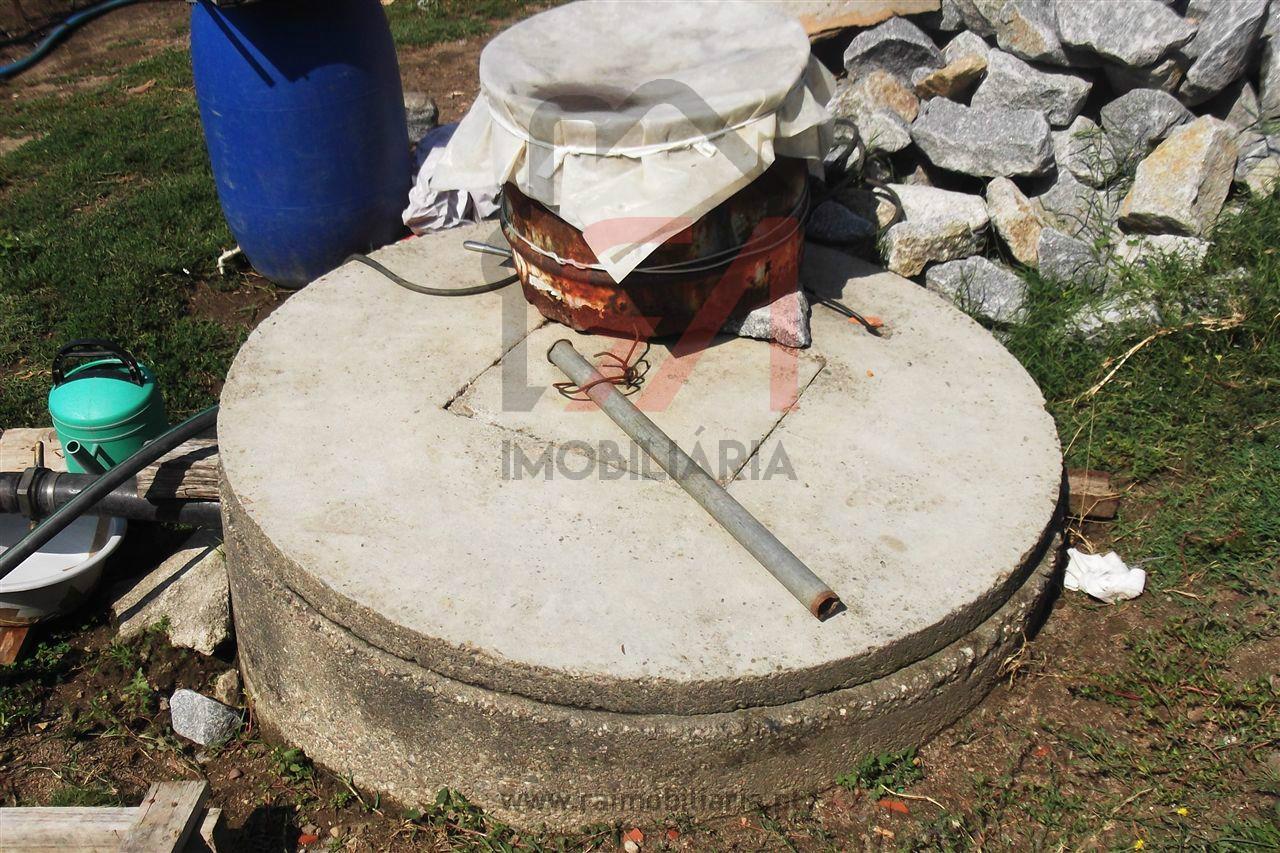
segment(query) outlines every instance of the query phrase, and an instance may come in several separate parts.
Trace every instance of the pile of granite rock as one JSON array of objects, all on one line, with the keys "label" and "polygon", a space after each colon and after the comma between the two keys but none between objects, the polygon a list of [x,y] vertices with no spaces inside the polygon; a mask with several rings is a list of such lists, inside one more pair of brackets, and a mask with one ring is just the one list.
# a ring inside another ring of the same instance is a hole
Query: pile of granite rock
[{"label": "pile of granite rock", "polygon": [[[846,75],[839,80],[832,107],[836,115],[853,120],[878,166],[900,200],[903,218],[882,235],[880,247],[885,266],[951,297],[972,312],[998,323],[1016,323],[1023,310],[1026,283],[1010,266],[1037,268],[1042,276],[1088,287],[1103,295],[1122,269],[1173,254],[1192,264],[1204,257],[1213,226],[1234,194],[1270,194],[1280,178],[1280,137],[1267,134],[1280,115],[1280,0],[1222,0],[940,0],[929,14],[895,17],[856,32],[843,55]],[[854,214],[889,223],[896,206],[864,197],[835,210],[830,201],[815,210],[810,230],[838,232]]]}]

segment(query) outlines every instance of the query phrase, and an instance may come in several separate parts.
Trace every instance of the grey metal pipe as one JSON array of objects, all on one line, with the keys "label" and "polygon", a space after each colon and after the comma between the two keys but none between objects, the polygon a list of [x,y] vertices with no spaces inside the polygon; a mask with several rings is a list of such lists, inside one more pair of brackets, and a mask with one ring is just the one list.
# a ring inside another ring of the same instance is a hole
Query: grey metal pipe
[{"label": "grey metal pipe", "polygon": [[[53,513],[99,480],[99,475],[58,472],[38,466],[21,472],[0,472],[0,514],[21,514],[37,520]],[[87,515],[118,517],[133,520],[175,522],[207,527],[221,526],[219,501],[169,499],[152,501],[137,495],[137,479],[129,479],[102,497],[85,511]]]},{"label": "grey metal pipe", "polygon": [[511,249],[475,240],[465,240],[462,245],[467,250],[482,254],[487,254],[510,259],[513,254]]},{"label": "grey metal pipe", "polygon": [[579,387],[633,440],[653,459],[819,620],[824,620],[844,609],[842,603],[830,586],[818,577],[747,510],[611,383],[601,381],[602,375],[583,358],[570,341],[561,339],[548,350],[548,359]]}]

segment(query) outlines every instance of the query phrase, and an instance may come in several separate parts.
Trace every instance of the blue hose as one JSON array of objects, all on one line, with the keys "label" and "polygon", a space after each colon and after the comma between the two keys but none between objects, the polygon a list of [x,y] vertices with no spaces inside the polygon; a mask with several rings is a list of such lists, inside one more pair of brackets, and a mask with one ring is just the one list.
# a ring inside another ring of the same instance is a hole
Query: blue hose
[{"label": "blue hose", "polygon": [[108,0],[99,4],[74,13],[55,26],[36,47],[33,51],[26,56],[12,63],[0,67],[0,80],[7,80],[29,69],[52,50],[52,48],[70,32],[84,23],[104,13],[140,1],[138,0]]}]

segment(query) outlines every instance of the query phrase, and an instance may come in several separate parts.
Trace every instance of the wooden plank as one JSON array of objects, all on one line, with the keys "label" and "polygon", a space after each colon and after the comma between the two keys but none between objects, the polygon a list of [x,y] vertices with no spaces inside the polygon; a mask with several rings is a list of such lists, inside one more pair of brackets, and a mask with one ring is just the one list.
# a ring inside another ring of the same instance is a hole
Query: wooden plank
[{"label": "wooden plank", "polygon": [[89,853],[116,853],[138,818],[138,808],[85,807],[0,808],[0,848],[7,853],[49,853],[53,851],[85,851]]},{"label": "wooden plank", "polygon": [[197,438],[184,443],[152,465],[140,472],[137,478],[138,495],[153,500],[169,499],[219,500],[219,462],[217,438]]},{"label": "wooden plank", "polygon": [[192,836],[183,850],[183,853],[219,853],[219,851],[231,851],[236,848],[225,838],[227,832],[225,824],[222,819],[222,812],[220,808],[212,807],[207,809],[198,829]]},{"label": "wooden plank", "polygon": [[185,846],[203,816],[203,807],[210,791],[207,781],[175,782],[153,784],[138,810],[138,817],[119,849],[124,853],[170,853]]},{"label": "wooden plank", "polygon": [[1099,520],[1110,520],[1115,518],[1122,494],[1113,490],[1111,484],[1111,474],[1102,471],[1079,469],[1070,469],[1068,473],[1069,514],[1077,518]]},{"label": "wooden plank", "polygon": [[44,463],[46,467],[58,471],[67,471],[66,465],[56,433],[51,426],[43,428],[13,428],[5,430],[0,436],[0,471],[20,471],[34,464],[36,446],[39,442],[44,442]]},{"label": "wooden plank", "polygon": [[19,657],[29,632],[30,626],[0,626],[0,665],[7,665],[15,663]]}]

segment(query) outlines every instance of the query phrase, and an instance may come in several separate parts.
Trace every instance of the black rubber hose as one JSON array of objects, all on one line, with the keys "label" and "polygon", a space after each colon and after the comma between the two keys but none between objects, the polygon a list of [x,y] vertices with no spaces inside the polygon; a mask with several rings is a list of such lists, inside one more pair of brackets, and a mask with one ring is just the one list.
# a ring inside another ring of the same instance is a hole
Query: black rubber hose
[{"label": "black rubber hose", "polygon": [[29,69],[52,50],[67,34],[84,23],[106,12],[137,2],[139,0],[108,0],[94,6],[75,12],[56,25],[29,54],[13,62],[0,66],[0,80],[7,80]]},{"label": "black rubber hose", "polygon": [[402,277],[382,264],[365,255],[353,253],[344,262],[356,261],[377,271],[397,285],[418,293],[435,296],[471,296],[495,291],[506,287],[518,280],[518,275],[512,275],[498,281],[481,285],[456,288],[437,288],[412,282]]},{"label": "black rubber hose", "polygon": [[50,515],[24,537],[0,555],[0,581],[4,578],[101,499],[123,483],[134,477],[143,469],[186,441],[216,424],[219,406],[215,405],[171,428],[102,475],[96,481]]}]

